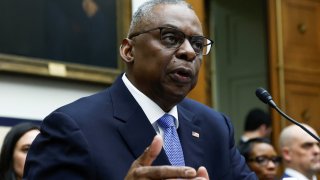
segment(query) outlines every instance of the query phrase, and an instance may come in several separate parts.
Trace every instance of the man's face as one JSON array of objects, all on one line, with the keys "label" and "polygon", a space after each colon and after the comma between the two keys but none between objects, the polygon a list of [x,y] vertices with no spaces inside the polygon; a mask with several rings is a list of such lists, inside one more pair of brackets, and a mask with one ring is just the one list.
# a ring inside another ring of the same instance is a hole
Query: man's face
[{"label": "man's face", "polygon": [[310,136],[306,135],[305,136],[301,136],[297,137],[293,143],[293,144],[289,149],[289,155],[292,166],[297,170],[305,174],[315,174],[315,173],[320,171],[320,152],[319,143]]},{"label": "man's face", "polygon": [[271,134],[272,130],[272,129],[271,125],[270,127],[266,127],[266,128],[265,132],[264,137],[269,138]]},{"label": "man's face", "polygon": [[[154,101],[165,110],[169,109],[184,98],[188,93],[196,84],[199,70],[201,63],[202,55],[197,55],[189,42],[186,38],[179,48],[174,49],[165,47],[163,43],[160,40],[160,30],[158,29],[139,35],[131,39],[133,62],[127,63],[128,69],[127,75],[130,81],[141,91]],[[160,27],[171,27],[183,32],[186,36],[197,35],[203,35],[201,25],[197,17],[192,10],[184,6],[178,5],[159,5],[153,9],[154,14],[154,18],[151,23],[146,23],[144,29],[140,30],[142,31]]]}]

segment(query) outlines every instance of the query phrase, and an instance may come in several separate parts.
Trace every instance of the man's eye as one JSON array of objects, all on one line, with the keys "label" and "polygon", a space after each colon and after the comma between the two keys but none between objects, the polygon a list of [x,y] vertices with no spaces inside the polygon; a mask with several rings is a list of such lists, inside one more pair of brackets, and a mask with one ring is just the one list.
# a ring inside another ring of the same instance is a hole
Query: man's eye
[{"label": "man's eye", "polygon": [[195,49],[202,50],[203,48],[203,41],[199,40],[192,42],[192,47]]},{"label": "man's eye", "polygon": [[162,41],[167,45],[175,45],[179,43],[181,39],[179,37],[172,33],[167,33],[163,35],[162,36]]},{"label": "man's eye", "polygon": [[314,145],[319,146],[319,144],[318,143],[314,143],[309,142],[302,144],[301,148],[302,147],[304,149],[311,149]]}]

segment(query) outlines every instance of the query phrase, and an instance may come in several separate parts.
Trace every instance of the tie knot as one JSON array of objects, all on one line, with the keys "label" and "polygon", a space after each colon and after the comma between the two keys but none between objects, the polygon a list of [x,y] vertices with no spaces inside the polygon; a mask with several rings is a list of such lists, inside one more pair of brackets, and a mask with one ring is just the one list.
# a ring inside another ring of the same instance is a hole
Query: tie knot
[{"label": "tie knot", "polygon": [[167,114],[163,115],[158,121],[158,124],[163,128],[168,128],[174,126],[175,126],[175,121],[174,123],[175,119],[174,116],[173,116],[169,114]]}]

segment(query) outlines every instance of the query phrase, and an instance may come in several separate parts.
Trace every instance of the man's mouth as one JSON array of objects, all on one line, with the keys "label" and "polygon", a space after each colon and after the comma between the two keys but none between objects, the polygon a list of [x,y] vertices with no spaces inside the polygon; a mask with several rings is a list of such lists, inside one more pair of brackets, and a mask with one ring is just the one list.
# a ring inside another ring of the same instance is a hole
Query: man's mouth
[{"label": "man's mouth", "polygon": [[180,69],[176,69],[173,74],[175,75],[173,76],[174,80],[175,80],[180,83],[189,83],[192,79],[193,78],[193,74],[191,70],[192,69],[182,68],[178,68]]}]

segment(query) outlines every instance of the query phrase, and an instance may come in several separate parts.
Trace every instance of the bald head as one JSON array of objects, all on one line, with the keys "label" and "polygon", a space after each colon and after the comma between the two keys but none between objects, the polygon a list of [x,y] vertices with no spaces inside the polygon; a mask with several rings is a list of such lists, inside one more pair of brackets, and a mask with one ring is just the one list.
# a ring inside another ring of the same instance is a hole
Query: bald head
[{"label": "bald head", "polygon": [[[302,129],[296,125],[290,125],[283,129],[280,135],[280,147],[282,147],[286,146],[290,147],[293,143],[302,138],[305,139],[310,139],[314,138],[312,137],[308,134]],[[303,126],[313,133],[317,135],[317,132],[312,128],[308,125],[306,124],[302,124]]]},{"label": "bald head", "polygon": [[152,10],[156,7],[162,5],[179,5],[184,6],[190,9],[192,9],[191,5],[183,0],[149,0],[141,5],[136,11],[133,15],[128,34],[128,38],[133,32],[144,30],[144,29],[148,23],[149,24],[155,21],[156,17],[154,15]]},{"label": "bald head", "polygon": [[[320,152],[319,143],[311,136],[298,126],[294,125],[290,125],[282,130],[280,137],[280,143],[281,153],[283,158],[283,162],[286,168],[290,168],[295,170],[299,172],[305,176],[309,179],[312,179],[315,174],[320,171]],[[306,124],[301,124],[311,132],[317,135],[316,131]]]}]

